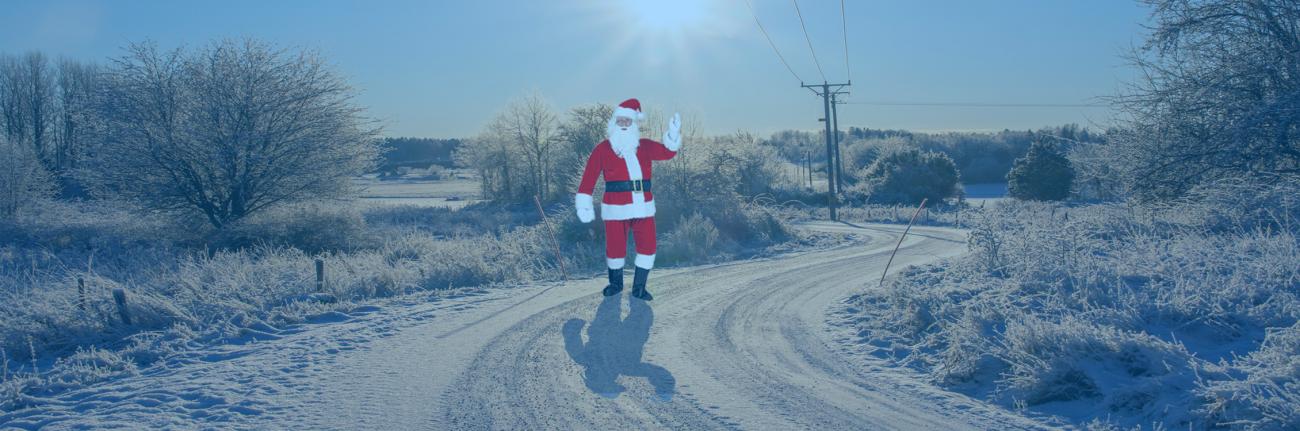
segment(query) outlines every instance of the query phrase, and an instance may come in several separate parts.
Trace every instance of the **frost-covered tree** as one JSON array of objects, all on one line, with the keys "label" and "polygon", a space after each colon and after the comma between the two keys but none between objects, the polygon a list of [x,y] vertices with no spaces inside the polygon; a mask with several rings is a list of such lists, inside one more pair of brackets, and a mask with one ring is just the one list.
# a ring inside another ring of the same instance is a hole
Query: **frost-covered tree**
[{"label": "frost-covered tree", "polygon": [[945,199],[956,196],[959,192],[958,188],[959,174],[953,161],[945,154],[911,148],[896,148],[882,154],[868,167],[858,172],[859,182],[849,193],[852,201],[867,200],[873,203],[893,203],[916,204],[924,198],[936,206]]},{"label": "frost-covered tree", "polygon": [[1015,160],[1013,167],[1007,176],[1009,194],[1015,198],[1025,200],[1063,200],[1069,196],[1074,178],[1074,172],[1069,160],[1059,152],[1055,146],[1044,141],[1034,142],[1024,157]]},{"label": "frost-covered tree", "polygon": [[1300,173],[1300,79],[1300,2],[1293,0],[1149,0],[1154,23],[1150,38],[1130,57],[1142,71],[1142,78],[1118,100],[1133,119],[1127,133],[1119,135],[1109,163],[1121,164],[1136,192],[1151,197],[1173,197],[1204,181],[1250,173]]},{"label": "frost-covered tree", "polygon": [[568,117],[560,126],[559,133],[562,149],[558,150],[557,159],[554,163],[555,169],[555,184],[567,198],[567,192],[576,187],[587,158],[593,148],[606,138],[608,122],[613,112],[613,106],[598,103],[575,107],[569,110]]},{"label": "frost-covered tree", "polygon": [[531,94],[511,102],[491,121],[478,137],[469,141],[457,151],[457,164],[475,169],[479,175],[481,192],[484,198],[501,202],[530,202],[535,194],[546,200],[561,195],[561,185],[556,183],[557,163],[563,154],[563,139],[558,118],[550,107],[539,94]]},{"label": "frost-covered tree", "polygon": [[100,123],[94,112],[94,102],[99,83],[100,70],[98,65],[69,59],[60,59],[57,64],[56,82],[57,118],[53,159],[55,168],[61,171],[75,168],[85,147],[101,133]]},{"label": "frost-covered tree", "polygon": [[4,127],[4,134],[9,141],[16,144],[29,146],[38,159],[49,168],[53,168],[51,161],[53,153],[53,134],[56,115],[54,74],[46,55],[33,50],[21,56],[0,56],[0,121]]},{"label": "frost-covered tree", "polygon": [[83,167],[84,179],[99,193],[126,197],[158,209],[195,211],[219,228],[265,208],[289,202],[343,197],[353,190],[349,179],[370,169],[378,158],[376,131],[353,100],[353,90],[313,52],[281,50],[254,40],[225,41],[194,50],[161,51],[152,43],[131,44],[125,55],[115,59],[104,75],[105,93],[98,108],[106,123],[106,138],[87,159],[95,164]]},{"label": "frost-covered tree", "polygon": [[52,177],[40,162],[30,147],[11,141],[0,134],[0,220],[10,219],[21,209],[39,199],[52,196],[55,190],[55,184]]}]

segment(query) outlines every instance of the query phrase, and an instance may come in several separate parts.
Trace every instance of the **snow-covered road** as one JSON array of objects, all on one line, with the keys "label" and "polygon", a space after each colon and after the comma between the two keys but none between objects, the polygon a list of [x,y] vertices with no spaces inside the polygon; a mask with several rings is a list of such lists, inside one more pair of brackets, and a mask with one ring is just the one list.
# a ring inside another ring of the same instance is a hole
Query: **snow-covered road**
[{"label": "snow-covered road", "polygon": [[[558,285],[505,289],[433,301],[398,301],[331,317],[337,322],[286,329],[272,340],[226,347],[169,361],[170,366],[145,369],[141,375],[70,392],[49,400],[43,408],[0,414],[0,423],[23,428],[100,426],[283,429],[917,429],[1004,429],[1045,428],[1031,419],[926,384],[912,371],[893,368],[844,342],[854,337],[827,316],[832,307],[857,290],[874,286],[902,228],[897,226],[814,223],[808,228],[854,232],[870,238],[868,243],[729,264],[655,271],[649,283],[657,298],[649,304],[621,295],[608,300],[599,294],[604,279],[589,279]],[[890,271],[965,252],[963,233],[948,228],[913,228]]]}]

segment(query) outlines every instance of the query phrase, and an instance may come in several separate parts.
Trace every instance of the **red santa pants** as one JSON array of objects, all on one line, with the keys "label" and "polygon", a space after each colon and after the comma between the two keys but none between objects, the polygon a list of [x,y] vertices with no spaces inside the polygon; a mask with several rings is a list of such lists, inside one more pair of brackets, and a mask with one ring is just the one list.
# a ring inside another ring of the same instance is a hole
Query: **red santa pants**
[{"label": "red santa pants", "polygon": [[610,269],[620,269],[624,267],[627,246],[628,232],[630,230],[634,239],[637,256],[634,263],[638,267],[646,269],[652,269],[656,250],[656,231],[654,217],[648,217],[625,220],[605,220],[606,238],[606,248],[607,264]]}]

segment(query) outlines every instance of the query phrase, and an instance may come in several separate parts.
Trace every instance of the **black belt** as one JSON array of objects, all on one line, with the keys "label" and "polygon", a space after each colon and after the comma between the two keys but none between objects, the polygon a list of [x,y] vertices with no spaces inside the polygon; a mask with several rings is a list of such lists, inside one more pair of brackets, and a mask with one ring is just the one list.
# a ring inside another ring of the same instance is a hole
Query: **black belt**
[{"label": "black belt", "polygon": [[605,181],[605,192],[648,192],[651,188],[651,180],[647,179],[642,180],[620,181]]}]

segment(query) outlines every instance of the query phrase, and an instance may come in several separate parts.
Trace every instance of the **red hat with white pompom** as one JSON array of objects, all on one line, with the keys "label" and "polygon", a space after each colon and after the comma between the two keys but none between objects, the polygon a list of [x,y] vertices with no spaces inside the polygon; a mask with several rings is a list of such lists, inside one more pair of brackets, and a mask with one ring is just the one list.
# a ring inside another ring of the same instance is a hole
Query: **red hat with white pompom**
[{"label": "red hat with white pompom", "polygon": [[643,121],[646,115],[642,112],[640,102],[635,98],[631,98],[622,102],[614,109],[613,116],[616,117],[626,117],[631,118],[637,121]]}]

